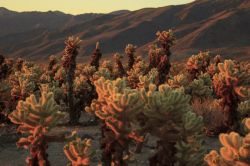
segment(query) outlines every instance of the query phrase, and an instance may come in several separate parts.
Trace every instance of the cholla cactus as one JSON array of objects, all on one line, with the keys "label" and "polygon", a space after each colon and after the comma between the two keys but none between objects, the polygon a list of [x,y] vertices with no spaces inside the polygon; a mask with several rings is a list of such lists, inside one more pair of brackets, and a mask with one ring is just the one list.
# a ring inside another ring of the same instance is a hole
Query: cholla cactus
[{"label": "cholla cactus", "polygon": [[103,156],[103,160],[104,164],[111,164],[110,162],[111,157],[115,166],[120,166],[125,164],[123,159],[124,153],[128,151],[128,148],[130,140],[134,139],[138,141],[143,139],[136,135],[132,127],[133,122],[136,118],[136,114],[137,116],[143,108],[144,104],[140,98],[140,94],[139,90],[131,89],[127,87],[125,79],[118,79],[113,81],[105,80],[104,78],[100,78],[99,80],[95,82],[96,90],[98,94],[98,100],[93,100],[90,109],[88,106],[86,109],[87,112],[94,112],[96,116],[100,118],[105,124],[105,127],[112,131],[111,134],[106,128],[101,131],[105,131],[103,140],[102,144],[104,153]]},{"label": "cholla cactus", "polygon": [[67,165],[70,166],[89,166],[90,164],[90,159],[92,155],[91,149],[91,140],[89,139],[80,140],[82,139],[78,137],[76,137],[75,140],[68,142],[64,147],[64,152],[67,157],[70,161],[71,163]]},{"label": "cholla cactus", "polygon": [[24,99],[31,94],[36,90],[39,88],[40,78],[42,75],[42,69],[38,66],[37,66],[32,63],[28,62],[24,62],[22,67],[21,71],[19,71],[15,72],[15,74],[11,76],[10,80],[13,86],[11,92],[13,99],[17,100],[18,99]]},{"label": "cholla cactus", "polygon": [[113,72],[116,77],[120,77],[120,78],[126,75],[126,72],[125,71],[122,63],[121,60],[121,59],[124,57],[119,54],[117,52],[116,55],[115,53],[113,57],[115,61],[114,71]]},{"label": "cholla cactus", "polygon": [[250,85],[250,77],[249,73],[246,72],[245,69],[239,68],[237,64],[231,60],[225,60],[224,64],[223,62],[218,64],[219,73],[214,75],[213,78],[213,84],[214,90],[217,96],[221,98],[221,105],[224,109],[224,122],[225,126],[230,127],[237,124],[237,109],[240,98],[242,98],[246,97],[246,92]]},{"label": "cholla cactus", "polygon": [[202,118],[198,116],[191,112],[191,106],[189,105],[190,97],[184,93],[184,89],[172,89],[166,85],[159,86],[159,91],[157,91],[157,86],[151,84],[148,91],[143,90],[142,94],[146,104],[145,110],[143,112],[148,119],[145,126],[143,130],[153,135],[160,139],[157,145],[157,151],[155,155],[150,159],[150,165],[202,165],[201,157],[204,152],[202,145]]},{"label": "cholla cactus", "polygon": [[157,39],[161,46],[165,52],[165,56],[166,55],[169,57],[171,54],[170,50],[171,46],[173,46],[175,39],[174,35],[172,30],[167,30],[169,31],[164,31],[160,32],[159,30],[156,34],[157,35]]},{"label": "cholla cactus", "polygon": [[132,69],[133,66],[135,62],[135,57],[134,53],[135,53],[137,47],[131,44],[128,44],[125,49],[125,53],[128,58],[129,58],[128,61],[128,70]]},{"label": "cholla cactus", "polygon": [[102,56],[102,54],[99,47],[99,42],[97,42],[96,45],[95,51],[93,53],[91,57],[90,65],[95,67],[96,69],[97,71],[99,67],[99,62]]},{"label": "cholla cactus", "polygon": [[54,67],[58,62],[58,60],[56,56],[55,55],[51,55],[49,58],[49,62],[48,69],[50,71],[52,71]]},{"label": "cholla cactus", "polygon": [[193,80],[189,85],[185,87],[185,91],[191,95],[193,99],[196,98],[202,99],[206,99],[210,97],[212,97],[213,89],[211,88],[212,86],[212,81],[209,74],[201,74],[203,75],[199,75],[198,78]]},{"label": "cholla cactus", "polygon": [[9,115],[9,119],[14,123],[19,125],[17,131],[23,134],[28,134],[28,137],[20,138],[17,144],[18,147],[22,147],[30,150],[30,156],[26,160],[27,165],[30,166],[36,165],[41,166],[48,166],[50,165],[47,157],[46,150],[48,146],[46,138],[46,134],[53,128],[64,115],[64,114],[58,111],[59,107],[56,103],[54,99],[53,93],[42,92],[39,102],[34,95],[29,96],[31,97],[26,98],[26,101],[19,101],[16,110]]},{"label": "cholla cactus", "polygon": [[201,72],[205,73],[207,70],[208,65],[209,67],[210,61],[210,56],[208,52],[201,52],[197,55],[192,55],[188,60],[186,64],[186,67],[188,72],[190,76],[189,80],[192,81],[192,80],[197,78],[197,77]]},{"label": "cholla cactus", "polygon": [[[213,150],[208,154],[204,158],[208,165],[211,166],[246,166],[250,165],[250,135],[249,131],[248,133],[245,137],[241,137],[238,133],[232,132],[228,134],[220,134],[219,138],[221,143],[224,147],[220,148],[220,153],[219,155],[217,151]],[[247,118],[245,122],[246,127],[250,132],[250,118]]]},{"label": "cholla cactus", "polygon": [[149,56],[149,66],[148,71],[149,71],[153,68],[157,68],[158,72],[158,79],[157,84],[159,85],[165,83],[167,76],[169,73],[171,67],[170,60],[170,54],[171,56],[170,48],[173,44],[175,39],[174,38],[173,33],[170,29],[169,31],[157,32],[158,42],[160,43],[161,47],[162,48],[159,48],[155,45],[154,45],[150,47]]},{"label": "cholla cactus", "polygon": [[80,112],[77,111],[74,106],[73,87],[73,83],[76,66],[76,57],[78,54],[78,48],[79,50],[81,40],[79,38],[69,37],[65,42],[66,46],[64,50],[64,53],[62,59],[62,64],[66,72],[67,78],[67,97],[69,109],[70,117],[70,124],[77,124],[79,120],[80,116]]},{"label": "cholla cactus", "polygon": [[168,80],[168,85],[172,87],[173,88],[187,87],[190,82],[188,80],[186,75],[184,74],[179,74],[173,77],[173,78]]},{"label": "cholla cactus", "polygon": [[147,69],[147,65],[146,65],[145,61],[141,60],[139,60],[134,64],[133,68],[129,71],[127,71],[127,75],[128,85],[132,88],[138,88],[139,82],[140,82],[139,77],[143,75],[145,75]]},{"label": "cholla cactus", "polygon": [[143,76],[139,76],[139,80],[140,82],[138,83],[138,87],[141,88],[148,89],[151,83],[152,84],[156,84],[158,73],[157,69],[153,68],[147,75]]}]

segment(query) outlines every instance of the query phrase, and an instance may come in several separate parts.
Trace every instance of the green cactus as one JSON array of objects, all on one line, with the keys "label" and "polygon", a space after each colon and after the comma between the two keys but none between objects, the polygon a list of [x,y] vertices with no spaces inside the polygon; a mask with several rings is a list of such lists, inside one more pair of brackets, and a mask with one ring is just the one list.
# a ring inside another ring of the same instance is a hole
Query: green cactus
[{"label": "green cactus", "polygon": [[33,94],[24,101],[19,101],[16,110],[9,115],[9,119],[14,123],[18,125],[17,131],[28,135],[28,137],[21,137],[17,143],[17,147],[22,147],[30,150],[30,156],[26,160],[26,164],[29,166],[39,165],[40,166],[49,166],[50,164],[47,157],[46,150],[48,146],[47,142],[46,135],[58,122],[61,118],[65,117],[63,113],[59,112],[59,107],[56,103],[54,99],[53,93],[49,92],[42,92],[40,99],[38,101]]},{"label": "green cactus", "polygon": [[185,165],[188,163],[187,165],[201,165],[202,163],[201,157],[204,152],[204,149],[202,145],[202,129],[203,127],[202,118],[198,116],[191,112],[190,100],[190,96],[184,94],[184,88],[174,89],[171,88],[167,85],[163,85],[159,86],[159,90],[157,92],[157,86],[152,84],[151,84],[148,91],[142,90],[142,95],[144,100],[146,104],[145,108],[143,112],[148,119],[143,129],[145,132],[149,132],[151,135],[156,136],[159,140],[157,146],[157,151],[155,155],[150,159],[150,165]]},{"label": "green cactus", "polygon": [[[238,133],[234,132],[232,132],[228,134],[220,134],[219,139],[221,143],[223,146],[220,150],[220,154],[217,153],[217,151],[213,150],[208,154],[206,155],[204,159],[207,163],[208,165],[213,166],[246,166],[250,165],[250,135],[249,131],[248,133],[245,137],[241,137]],[[250,131],[250,118],[246,118],[245,124],[246,128]]]}]

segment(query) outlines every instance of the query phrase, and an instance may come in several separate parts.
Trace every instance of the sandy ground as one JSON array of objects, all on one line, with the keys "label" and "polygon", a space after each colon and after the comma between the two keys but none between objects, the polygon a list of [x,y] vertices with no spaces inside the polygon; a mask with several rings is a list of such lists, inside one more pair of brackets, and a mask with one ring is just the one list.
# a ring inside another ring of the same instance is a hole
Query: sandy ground
[{"label": "sandy ground", "polygon": [[[15,142],[17,141],[20,135],[16,134],[14,130],[15,126],[11,126],[7,125],[9,126],[4,126],[0,127],[0,166],[25,166],[25,159],[28,155],[28,151],[24,149],[17,149]],[[53,129],[50,133],[51,135],[70,134],[72,130],[76,130],[81,138],[92,138],[92,147],[95,151],[95,156],[92,160],[92,165],[97,165],[100,158],[100,150],[96,150],[99,149],[100,129],[98,125],[96,126],[73,126],[75,127],[69,126],[60,126]],[[52,166],[67,166],[68,161],[64,154],[63,149],[65,142],[50,142],[48,150],[49,158]],[[148,143],[144,145],[141,153],[136,155],[135,156],[135,160],[128,165],[146,166],[148,163],[147,159],[154,153],[154,148],[156,139],[151,137],[148,142]],[[217,138],[210,138],[206,137],[206,145],[212,148],[216,149],[220,146]],[[87,121],[83,117],[82,122]]]}]

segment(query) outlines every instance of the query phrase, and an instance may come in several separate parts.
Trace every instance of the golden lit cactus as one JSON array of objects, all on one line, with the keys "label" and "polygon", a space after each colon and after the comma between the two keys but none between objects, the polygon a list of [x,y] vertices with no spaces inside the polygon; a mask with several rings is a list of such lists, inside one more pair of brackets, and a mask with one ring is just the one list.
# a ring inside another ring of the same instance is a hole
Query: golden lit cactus
[{"label": "golden lit cactus", "polygon": [[187,76],[184,74],[179,74],[173,77],[173,78],[168,80],[169,87],[170,86],[173,88],[179,88],[183,86],[184,87],[188,86],[189,82]]},{"label": "golden lit cactus", "polygon": [[137,47],[131,44],[128,44],[125,49],[125,53],[127,57],[128,55],[128,70],[132,69],[135,62],[135,57],[134,53],[135,53]]},{"label": "golden lit cactus", "polygon": [[158,72],[157,84],[159,85],[165,83],[171,67],[170,60],[171,51],[170,50],[171,46],[173,46],[175,38],[174,37],[172,30],[168,30],[170,31],[165,31],[159,32],[159,31],[156,33],[158,42],[162,46],[159,49],[157,45],[154,45],[150,46],[149,55],[149,64],[148,71],[149,71],[153,68],[157,68]]},{"label": "golden lit cactus", "polygon": [[196,55],[192,55],[188,60],[186,64],[186,68],[188,72],[190,77],[189,79],[192,80],[196,78],[197,78],[197,77],[201,72],[205,73],[207,70],[208,65],[209,67],[210,61],[210,56],[208,52],[200,52],[200,53]]},{"label": "golden lit cactus", "polygon": [[91,149],[91,141],[90,139],[86,139],[82,140],[81,138],[77,137],[73,140],[67,143],[64,147],[64,152],[67,157],[70,161],[71,163],[67,165],[70,166],[89,166],[90,164],[90,159],[92,155]]},{"label": "golden lit cactus", "polygon": [[[127,87],[125,78],[121,79],[120,78],[113,81],[107,80],[100,78],[99,80],[95,81],[95,85],[98,96],[98,100],[93,100],[90,109],[88,106],[86,109],[87,112],[94,112],[105,124],[108,129],[112,131],[112,135],[105,130],[104,136],[108,138],[102,138],[105,142],[103,149],[106,154],[103,155],[107,157],[107,153],[112,156],[112,162],[116,165],[123,165],[124,161],[123,159],[124,153],[128,148],[131,138],[141,142],[141,137],[136,135],[132,127],[132,125],[136,117],[144,107],[144,104],[141,99],[139,90],[131,89]],[[108,161],[102,161],[105,163]]]},{"label": "golden lit cactus", "polygon": [[[250,133],[248,133],[245,137],[241,137],[238,133],[232,132],[228,134],[220,134],[219,138],[221,143],[223,146],[220,150],[220,154],[217,153],[217,151],[213,150],[208,154],[206,155],[204,159],[207,163],[208,165],[213,166],[246,166],[250,165]],[[246,128],[250,131],[250,118],[246,118],[245,124]]]},{"label": "golden lit cactus", "polygon": [[156,33],[158,42],[162,45],[161,46],[164,50],[166,55],[169,56],[171,55],[170,48],[172,46],[173,46],[175,39],[174,35],[172,30],[167,30],[169,31],[163,31],[161,32],[159,31]]},{"label": "golden lit cactus", "polygon": [[[202,155],[204,151],[202,144],[202,129],[203,127],[202,118],[191,112],[190,100],[190,96],[185,94],[183,88],[173,89],[165,84],[159,86],[158,91],[156,85],[151,84],[148,91],[142,90],[143,99],[146,103],[146,105],[143,112],[148,119],[145,126],[143,128],[144,131],[148,132],[159,139],[157,146],[157,151],[155,155],[150,159],[150,164],[154,165],[186,165],[202,165]],[[184,152],[188,150],[188,153]]]},{"label": "golden lit cactus", "polygon": [[147,65],[146,65],[145,61],[141,60],[137,60],[139,61],[136,61],[131,70],[127,71],[127,75],[128,75],[127,77],[128,83],[131,88],[137,88],[139,83],[140,82],[139,77],[145,74],[147,69]]},{"label": "golden lit cactus", "polygon": [[153,68],[148,74],[143,76],[139,76],[139,80],[140,82],[138,83],[138,87],[141,88],[143,88],[148,89],[150,84],[156,84],[158,73],[157,69]]},{"label": "golden lit cactus", "polygon": [[224,63],[219,63],[218,65],[219,73],[215,74],[213,77],[213,84],[214,90],[217,96],[221,98],[221,106],[226,109],[224,109],[224,123],[226,127],[231,127],[236,124],[237,124],[237,108],[241,98],[246,98],[248,94],[250,87],[250,75],[245,69],[240,67],[237,63],[231,60],[225,60]]},{"label": "golden lit cactus", "polygon": [[49,92],[42,92],[41,96],[39,100],[36,99],[35,95],[32,95],[24,101],[19,101],[16,110],[9,115],[9,119],[14,123],[18,125],[17,131],[24,134],[28,134],[28,137],[20,138],[17,144],[18,147],[22,147],[30,150],[30,156],[26,160],[27,165],[30,166],[37,165],[42,166],[46,166],[50,165],[47,157],[46,150],[48,146],[47,144],[46,135],[50,129],[52,129],[64,115],[63,113],[59,112],[59,107],[56,103],[54,99],[53,93]]}]

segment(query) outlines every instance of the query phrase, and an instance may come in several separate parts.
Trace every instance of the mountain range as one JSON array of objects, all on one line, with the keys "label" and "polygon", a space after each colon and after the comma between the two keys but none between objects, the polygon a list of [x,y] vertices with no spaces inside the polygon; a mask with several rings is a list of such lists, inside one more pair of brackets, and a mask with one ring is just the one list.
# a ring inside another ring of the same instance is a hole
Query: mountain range
[{"label": "mountain range", "polygon": [[187,4],[154,8],[146,8],[134,11],[122,10],[106,14],[96,13],[90,13],[78,15],[70,15],[59,11],[37,12],[14,12],[0,6],[0,53],[9,57],[21,57],[33,60],[43,60],[52,54],[57,55],[62,54],[65,39],[69,36],[78,36],[82,39],[79,57],[84,59],[89,56],[95,47],[95,43],[99,41],[104,55],[109,56],[116,52],[123,53],[126,44],[131,43],[138,47],[137,52],[145,56],[147,55],[148,47],[155,42],[156,36],[156,32],[171,29],[173,29],[176,38],[176,42],[172,49],[173,54],[172,59],[181,60],[200,51],[209,51],[213,54],[220,54],[226,58],[233,58],[241,60],[250,60],[250,0],[197,0]]}]

